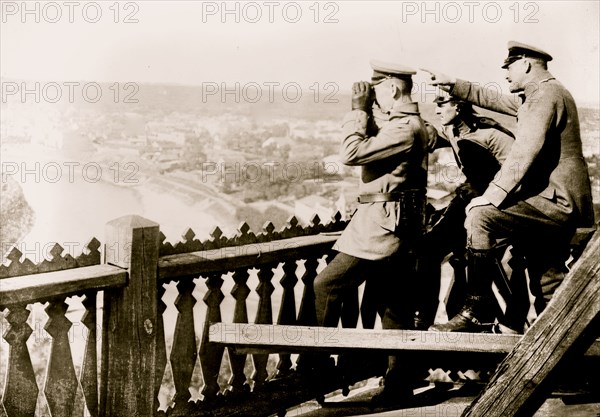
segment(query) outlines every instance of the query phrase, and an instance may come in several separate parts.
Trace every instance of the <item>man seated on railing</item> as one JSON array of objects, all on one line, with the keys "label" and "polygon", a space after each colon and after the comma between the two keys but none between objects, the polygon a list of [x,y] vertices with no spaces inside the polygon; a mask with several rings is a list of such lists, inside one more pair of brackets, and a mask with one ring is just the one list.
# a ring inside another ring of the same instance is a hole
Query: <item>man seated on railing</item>
[{"label": "man seated on railing", "polygon": [[459,98],[485,108],[518,117],[516,139],[501,170],[482,195],[473,199],[466,209],[467,215],[466,222],[469,263],[468,268],[468,299],[462,310],[445,325],[434,325],[431,330],[452,331],[473,331],[491,319],[489,309],[491,293],[491,277],[495,259],[494,249],[500,240],[506,238],[525,246],[525,256],[531,284],[539,295],[545,286],[544,296],[546,300],[559,283],[569,252],[569,245],[577,227],[591,227],[594,221],[589,174],[583,155],[576,104],[571,95],[547,70],[547,64],[552,58],[548,53],[538,48],[515,42],[508,42],[509,53],[502,67],[506,69],[510,93],[521,93],[518,101],[514,95],[500,95],[472,83],[454,78],[438,72],[431,72],[432,84],[437,85]]},{"label": "man seated on railing", "polygon": [[418,264],[418,281],[422,294],[429,295],[423,298],[423,304],[419,309],[418,319],[422,323],[417,327],[426,328],[434,322],[440,286],[440,265],[446,255],[452,253],[457,257],[464,257],[466,242],[466,232],[464,226],[466,205],[474,198],[481,195],[492,180],[507,156],[514,141],[514,136],[512,132],[491,118],[483,117],[474,112],[471,104],[458,99],[442,91],[434,100],[437,105],[436,114],[440,115],[441,136],[432,126],[428,126],[436,140],[433,148],[451,147],[457,165],[467,180],[455,189],[455,196],[424,237]]},{"label": "man seated on railing", "polygon": [[[350,290],[355,290],[367,278],[380,281],[384,290],[380,297],[385,309],[382,326],[387,329],[412,329],[415,309],[410,306],[416,295],[409,292],[410,281],[414,278],[414,248],[423,231],[426,196],[428,134],[416,103],[412,101],[411,94],[413,69],[398,65],[372,61],[373,74],[371,82],[355,82],[352,89],[352,111],[347,114],[343,122],[342,160],[346,165],[361,166],[359,205],[351,220],[333,248],[339,252],[314,281],[318,325],[332,327],[338,326],[344,295]],[[391,393],[379,398],[400,399],[412,396],[412,383],[407,364],[403,364],[401,373],[394,357],[390,357],[384,393]]]}]

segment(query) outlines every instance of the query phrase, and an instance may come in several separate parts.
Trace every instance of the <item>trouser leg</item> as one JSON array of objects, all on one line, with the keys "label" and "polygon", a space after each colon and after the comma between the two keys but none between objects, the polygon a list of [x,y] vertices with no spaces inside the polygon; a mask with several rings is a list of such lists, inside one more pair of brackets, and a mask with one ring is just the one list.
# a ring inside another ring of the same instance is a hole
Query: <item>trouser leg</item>
[{"label": "trouser leg", "polygon": [[[416,281],[416,259],[414,253],[404,253],[396,255],[385,264],[379,264],[380,272],[378,273],[385,281],[383,286],[382,299],[384,314],[382,318],[382,329],[411,329],[414,325],[414,316],[417,304],[416,300],[420,297],[412,284]],[[387,267],[387,272],[380,269]]]},{"label": "trouser leg", "polygon": [[[397,255],[390,261],[391,265],[390,270],[386,276],[385,289],[383,296],[385,311],[382,321],[382,328],[387,329],[415,329],[415,312],[419,307],[422,300],[420,290],[413,284],[417,278],[416,265],[416,254],[409,252],[404,252]],[[427,384],[424,379],[427,375],[426,369],[421,366],[422,362],[420,353],[408,351],[399,356],[393,355],[388,356],[388,369],[384,380],[385,391],[391,393],[386,395],[405,397],[412,395],[413,388]]]},{"label": "trouser leg", "polygon": [[[565,237],[573,234],[569,227],[555,222],[525,202],[520,202],[501,211],[492,205],[481,206],[472,208],[467,215],[465,225],[467,232],[467,243],[469,250],[473,253],[481,253],[492,252],[498,242],[507,238],[515,240],[527,235],[534,242],[527,245],[530,252],[528,264],[532,267],[531,281],[533,287],[541,288],[543,281],[549,293],[556,285],[558,280],[547,274],[552,264],[558,264],[558,269],[568,255],[568,244],[564,246]],[[488,288],[491,284],[490,278],[485,276],[486,267],[471,272],[468,285],[472,293],[480,294]]]},{"label": "trouser leg", "polygon": [[[344,299],[350,290],[359,286],[365,279],[363,272],[364,266],[369,262],[343,253],[338,253],[316,277],[313,285],[315,296],[315,305],[317,324],[324,327],[337,327],[340,320]],[[329,354],[323,353],[307,354],[302,355],[302,369],[315,371],[317,374],[332,371],[334,365]]]},{"label": "trouser leg", "polygon": [[[417,267],[416,292],[419,302],[417,309],[419,316],[420,327],[426,329],[435,319],[438,307],[441,281],[441,263],[446,256],[452,253],[457,262],[454,268],[464,256],[466,241],[466,232],[464,228],[466,200],[458,195],[450,203],[441,217],[428,233],[423,236],[420,247]],[[459,282],[455,282],[457,291],[452,294],[458,296],[456,302],[461,304],[456,306],[458,310],[464,301],[464,293],[459,289],[464,287],[464,272],[454,275]]]},{"label": "trouser leg", "polygon": [[316,313],[319,326],[328,327],[336,327],[339,321],[344,297],[350,289],[358,287],[365,279],[363,272],[365,265],[370,262],[342,253],[338,253],[330,263],[318,275],[315,279],[314,284]]}]

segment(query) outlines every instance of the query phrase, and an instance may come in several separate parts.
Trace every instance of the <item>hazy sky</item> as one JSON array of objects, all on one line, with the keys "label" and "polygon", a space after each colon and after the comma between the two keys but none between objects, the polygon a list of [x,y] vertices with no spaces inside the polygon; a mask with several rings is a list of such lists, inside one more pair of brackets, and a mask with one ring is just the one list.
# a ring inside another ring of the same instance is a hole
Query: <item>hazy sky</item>
[{"label": "hazy sky", "polygon": [[[370,78],[369,58],[374,58],[419,67],[431,67],[474,81],[494,81],[505,87],[504,72],[500,66],[507,53],[506,42],[513,39],[534,44],[554,55],[549,69],[573,94],[578,101],[597,103],[600,99],[599,1],[551,1],[529,2],[500,1],[414,2],[410,1],[366,2],[260,2],[143,1],[131,2],[77,2],[74,7],[61,2],[31,2],[26,5],[32,13],[24,14],[22,2],[2,1],[0,60],[1,76],[38,81],[120,81],[170,83],[199,85],[208,82],[248,83],[295,82],[305,87],[318,83],[333,82],[346,91],[353,81]],[[418,74],[417,82],[424,80],[424,75]],[[125,23],[127,18],[138,22]]]}]

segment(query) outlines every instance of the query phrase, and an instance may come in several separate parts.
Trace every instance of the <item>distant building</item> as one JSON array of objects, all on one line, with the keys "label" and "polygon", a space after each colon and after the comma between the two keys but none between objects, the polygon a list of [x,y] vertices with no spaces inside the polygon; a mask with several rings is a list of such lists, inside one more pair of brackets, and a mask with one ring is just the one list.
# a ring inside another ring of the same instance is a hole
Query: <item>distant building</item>
[{"label": "distant building", "polygon": [[147,146],[149,143],[147,136],[145,134],[129,137],[129,142],[133,145],[143,146]]},{"label": "distant building", "polygon": [[157,141],[167,142],[171,142],[178,145],[183,146],[185,143],[185,133],[180,131],[172,131],[170,132],[157,132],[156,137]]}]

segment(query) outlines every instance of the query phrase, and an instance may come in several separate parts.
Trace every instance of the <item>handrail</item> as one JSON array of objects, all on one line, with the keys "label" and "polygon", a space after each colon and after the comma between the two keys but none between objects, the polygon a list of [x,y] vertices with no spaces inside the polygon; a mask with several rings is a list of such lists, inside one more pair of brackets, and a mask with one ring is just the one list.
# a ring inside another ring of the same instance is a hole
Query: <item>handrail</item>
[{"label": "handrail", "polygon": [[160,256],[158,263],[158,281],[174,280],[181,277],[221,272],[243,268],[250,268],[262,265],[266,265],[303,256],[321,254],[330,249],[339,236],[339,234],[328,233],[316,235],[303,236],[268,242],[242,245],[209,250],[192,252],[174,255]]},{"label": "handrail", "polygon": [[81,293],[89,291],[97,291],[124,286],[127,282],[127,274],[125,270],[119,267],[106,264],[102,264],[59,271],[33,274],[2,279],[0,283],[0,306],[7,306],[13,304],[28,303],[42,301],[55,297]]}]

